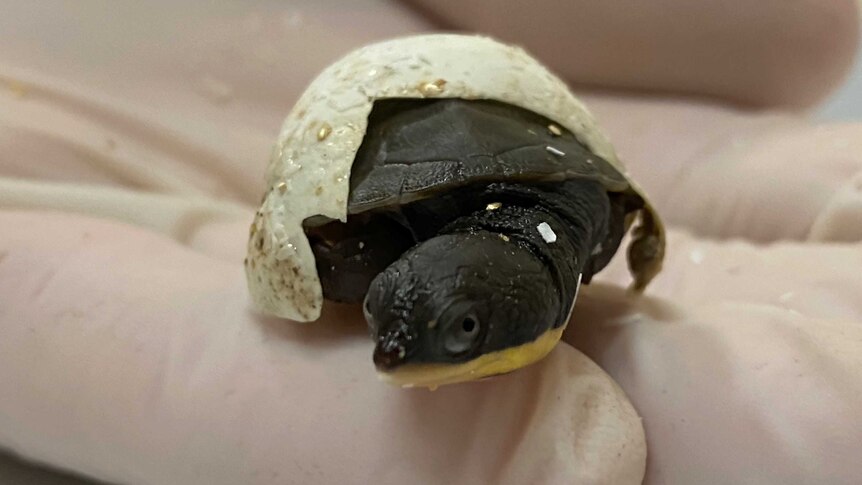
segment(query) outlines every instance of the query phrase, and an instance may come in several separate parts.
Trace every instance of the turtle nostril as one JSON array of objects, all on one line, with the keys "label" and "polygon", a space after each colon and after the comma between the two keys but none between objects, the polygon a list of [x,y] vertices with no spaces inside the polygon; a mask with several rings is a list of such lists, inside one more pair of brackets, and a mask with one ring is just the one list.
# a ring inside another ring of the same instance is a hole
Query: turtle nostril
[{"label": "turtle nostril", "polygon": [[392,349],[386,350],[379,346],[374,350],[373,359],[374,363],[378,368],[389,369],[397,366],[400,362],[404,352],[402,347],[400,353],[398,349]]},{"label": "turtle nostril", "polygon": [[404,363],[410,343],[414,340],[413,335],[409,330],[406,325],[402,323],[379,338],[374,352],[373,359],[376,366],[380,368],[391,368]]},{"label": "turtle nostril", "polygon": [[403,363],[406,356],[406,347],[401,343],[389,339],[379,343],[376,347],[373,356],[374,364],[379,368],[390,369]]}]

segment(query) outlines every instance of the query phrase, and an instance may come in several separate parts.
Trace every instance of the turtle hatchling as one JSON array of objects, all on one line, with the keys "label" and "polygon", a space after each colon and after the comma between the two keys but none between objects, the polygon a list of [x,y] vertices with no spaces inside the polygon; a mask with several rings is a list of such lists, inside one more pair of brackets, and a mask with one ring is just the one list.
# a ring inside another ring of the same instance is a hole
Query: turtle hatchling
[{"label": "turtle hatchling", "polygon": [[324,300],[361,304],[374,342],[373,361],[381,378],[396,385],[433,387],[507,373],[541,359],[555,346],[567,324],[581,284],[585,284],[611,260],[629,231],[628,262],[635,290],[642,290],[661,269],[665,242],[663,225],[641,189],[632,181],[588,111],[559,79],[523,50],[485,37],[447,34],[400,38],[360,48],[328,67],[309,86],[284,122],[267,171],[267,190],[250,230],[246,271],[253,302],[261,311],[297,321],[317,320]]}]

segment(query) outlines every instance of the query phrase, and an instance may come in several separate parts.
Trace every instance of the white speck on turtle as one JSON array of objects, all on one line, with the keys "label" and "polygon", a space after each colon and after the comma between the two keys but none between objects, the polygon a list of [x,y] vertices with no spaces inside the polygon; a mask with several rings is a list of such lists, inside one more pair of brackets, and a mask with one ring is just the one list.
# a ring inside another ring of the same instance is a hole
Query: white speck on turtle
[{"label": "white speck on turtle", "polygon": [[502,202],[493,202],[486,205],[486,210],[490,211],[500,209],[498,208],[502,207]]},{"label": "white speck on turtle", "polygon": [[546,150],[550,153],[551,153],[557,156],[565,156],[565,152],[562,151],[554,147],[550,146],[546,146]]},{"label": "white speck on turtle", "polygon": [[590,254],[594,256],[597,255],[601,253],[603,249],[603,247],[601,243],[598,243]]},{"label": "white speck on turtle", "polygon": [[361,249],[363,249],[365,245],[365,243],[361,241],[358,244],[358,248]]},{"label": "white speck on turtle", "polygon": [[699,265],[700,264],[704,261],[705,257],[703,251],[699,249],[696,249],[691,251],[690,255],[690,259],[692,263]]},{"label": "white speck on turtle", "polygon": [[540,234],[545,242],[549,243],[553,243],[558,239],[555,233],[548,223],[542,221],[537,227],[537,229]]},{"label": "white speck on turtle", "polygon": [[318,141],[322,141],[326,139],[332,131],[332,130],[331,126],[327,123],[323,123],[323,124],[317,133],[317,137]]},{"label": "white speck on turtle", "polygon": [[593,160],[588,158],[587,160],[586,158],[586,163],[591,164],[595,163],[594,162]]},{"label": "white speck on turtle", "polygon": [[548,129],[551,134],[555,136],[560,136],[562,135],[562,131],[558,125],[554,124],[550,124],[549,126],[548,124]]},{"label": "white speck on turtle", "polygon": [[509,242],[509,237],[504,234],[500,233],[502,234],[499,234],[500,239],[501,239],[506,242]]},{"label": "white speck on turtle", "polygon": [[398,349],[398,357],[401,359],[405,357],[406,353],[406,351],[404,347],[403,346],[399,346]]}]

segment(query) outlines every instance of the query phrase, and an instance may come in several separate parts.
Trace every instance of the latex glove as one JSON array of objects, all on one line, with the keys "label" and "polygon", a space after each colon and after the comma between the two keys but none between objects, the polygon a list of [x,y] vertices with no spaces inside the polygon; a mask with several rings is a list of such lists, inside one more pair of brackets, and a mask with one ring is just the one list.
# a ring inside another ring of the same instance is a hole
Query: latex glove
[{"label": "latex glove", "polygon": [[[122,483],[477,483],[638,483],[644,474],[644,428],[649,448],[648,483],[855,483],[862,474],[857,461],[862,377],[858,263],[860,215],[851,175],[861,170],[858,126],[819,128],[791,115],[764,115],[691,101],[605,97],[586,98],[624,157],[672,225],[668,266],[648,296],[636,301],[612,286],[623,281],[620,258],[582,295],[566,340],[589,354],[623,386],[644,424],[611,378],[565,342],[540,364],[493,380],[429,391],[392,389],[376,381],[361,313],[356,308],[329,306],[320,323],[302,326],[258,316],[249,309],[241,263],[252,208],[260,195],[262,170],[282,117],[305,82],[342,52],[368,41],[431,27],[419,14],[387,4],[218,6],[206,4],[76,7],[73,22],[61,7],[23,2],[0,21],[6,89],[0,93],[0,208],[0,444],[26,457],[103,479]],[[754,14],[751,24],[732,24],[736,14],[755,8],[743,2],[720,12],[670,0],[639,17],[585,3],[519,11],[517,5],[491,19],[511,19],[499,30],[477,11],[461,15],[469,24],[524,43],[572,80],[710,94],[763,103],[806,104],[834,85],[851,56],[856,28],[854,2],[817,2],[785,10],[774,2],[769,20]],[[659,51],[648,64],[626,47],[624,32],[636,46],[649,39],[679,48]],[[662,23],[667,8],[686,9],[686,28],[668,34]],[[716,240],[715,235],[788,242],[768,247]],[[565,16],[576,25],[609,26],[597,32],[550,23]],[[569,65],[559,40],[565,45],[585,46]],[[818,55],[799,56],[798,38]],[[460,9],[439,3],[438,18]],[[767,73],[782,83],[754,84]],[[683,72],[674,83],[659,72]],[[730,64],[697,61],[729,57]]]}]

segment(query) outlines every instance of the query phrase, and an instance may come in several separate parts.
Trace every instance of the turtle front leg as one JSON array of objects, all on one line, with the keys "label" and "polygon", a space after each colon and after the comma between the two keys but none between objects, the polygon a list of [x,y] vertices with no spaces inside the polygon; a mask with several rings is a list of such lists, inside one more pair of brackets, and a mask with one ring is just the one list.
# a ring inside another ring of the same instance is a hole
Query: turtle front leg
[{"label": "turtle front leg", "polygon": [[349,219],[347,224],[336,222],[306,230],[316,261],[316,265],[324,296],[328,300],[345,303],[359,303],[363,301],[371,281],[382,271],[415,243],[412,235],[404,226],[382,214],[375,217],[358,217]]}]

